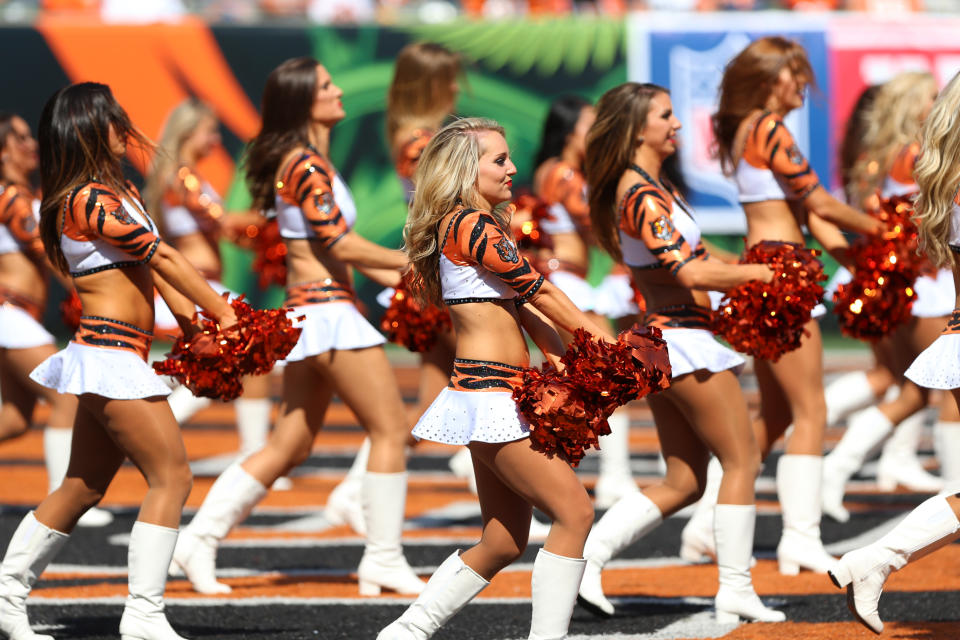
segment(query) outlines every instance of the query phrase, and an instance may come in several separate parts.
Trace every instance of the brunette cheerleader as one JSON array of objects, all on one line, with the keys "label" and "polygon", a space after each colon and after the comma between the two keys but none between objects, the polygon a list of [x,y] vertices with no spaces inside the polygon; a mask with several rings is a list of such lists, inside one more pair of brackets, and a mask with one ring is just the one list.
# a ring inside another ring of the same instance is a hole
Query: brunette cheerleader
[{"label": "brunette cheerleader", "polygon": [[[235,241],[243,237],[246,226],[262,224],[262,215],[246,213],[225,214],[218,194],[197,170],[198,163],[215,150],[220,144],[219,124],[212,107],[192,97],[178,105],[169,115],[163,129],[152,169],[148,177],[144,193],[148,209],[153,212],[162,237],[173,245],[203,274],[214,289],[222,293],[228,290],[221,284],[222,270],[219,243],[221,237]],[[266,440],[272,403],[268,397],[268,380],[266,376],[244,378],[244,395],[234,401],[241,456],[262,448]],[[168,399],[177,421],[182,423],[197,411],[210,403],[209,399],[196,397],[184,386],[175,389]],[[156,331],[160,336],[176,330],[176,322],[166,305],[158,298],[157,303]]]},{"label": "brunette cheerleader", "polygon": [[708,328],[709,301],[702,289],[724,290],[755,279],[770,282],[774,273],[764,265],[731,265],[711,257],[700,242],[700,231],[687,204],[662,176],[663,161],[676,151],[679,123],[666,89],[652,84],[627,83],[607,92],[597,104],[597,119],[588,137],[585,166],[590,188],[590,210],[597,239],[612,257],[630,267],[634,280],[648,304],[647,323],[661,328],[668,345],[672,373],[671,388],[649,398],[667,468],[663,482],[622,498],[597,522],[586,543],[587,568],[580,590],[580,602],[597,614],[610,616],[614,609],[601,590],[601,569],[612,557],[681,508],[697,500],[703,491],[710,452],[715,453],[724,471],[714,521],[720,587],[715,599],[718,623],[746,620],[784,621],[785,615],[764,606],[754,591],[750,574],[755,518],[754,481],[760,464],[760,453],[753,436],[746,406],[736,375],[745,363],[740,356],[717,342]]},{"label": "brunette cheerleader", "polygon": [[[823,187],[783,122],[787,114],[803,105],[805,89],[815,79],[803,47],[782,37],[765,37],[753,42],[727,64],[721,83],[718,109],[712,123],[722,167],[734,178],[747,221],[747,247],[763,241],[803,244],[802,223],[841,264],[850,265],[846,254],[847,242],[837,226],[864,233],[879,233],[883,224],[835,199]],[[822,451],[826,414],[823,385],[822,342],[818,322],[810,319],[801,347],[782,356],[777,362],[754,359],[761,397],[761,419],[755,422],[755,434],[764,458],[789,425],[794,427],[777,468],[777,489],[783,515],[783,532],[777,551],[780,572],[791,576],[802,568],[824,573],[836,560],[824,550],[820,537],[821,506],[819,484],[822,473]]]},{"label": "brunette cheerleader", "polygon": [[595,335],[608,336],[605,330],[594,325],[562,292],[534,270],[519,254],[501,204],[511,199],[514,168],[501,127],[492,121],[472,118],[455,121],[437,133],[424,150],[415,177],[416,188],[405,232],[408,254],[421,279],[417,291],[422,303],[448,304],[457,337],[456,358],[450,382],[418,422],[413,432],[416,437],[471,448],[484,524],[480,542],[462,553],[458,549],[440,565],[419,597],[401,617],[380,632],[377,640],[428,639],[483,588],[496,573],[519,557],[526,546],[533,505],[548,515],[554,524],[534,563],[532,579],[533,612],[529,637],[534,640],[565,638],[585,563],[580,554],[594,514],[590,500],[571,467],[560,456],[547,457],[530,448],[528,424],[519,413],[511,394],[530,359],[522,329],[526,329],[549,361],[556,363],[564,348],[557,334],[541,317],[570,333],[582,326]]},{"label": "brunette cheerleader", "polygon": [[34,634],[28,624],[25,601],[34,582],[67,539],[81,515],[100,500],[123,461],[129,456],[149,485],[129,538],[129,593],[119,627],[123,640],[182,640],[165,618],[163,599],[167,570],[176,542],[182,507],[193,482],[180,433],[165,398],[170,390],[145,362],[152,337],[154,287],[158,288],[188,334],[195,304],[209,311],[223,327],[237,324],[232,310],[177,251],[160,240],[136,190],[122,178],[121,160],[130,140],[144,149],[149,143],[136,131],[106,85],[85,82],[57,91],[44,108],[39,128],[42,191],[41,233],[49,260],[61,271],[70,273],[84,310],[77,333],[65,349],[47,358],[30,375],[38,384],[79,397],[69,467],[65,481],[19,524],[0,567],[0,629],[12,640],[50,638]]},{"label": "brunette cheerleader", "polygon": [[218,543],[254,508],[274,481],[307,459],[334,392],[353,410],[371,440],[369,460],[362,482],[361,497],[367,544],[358,571],[360,595],[378,595],[382,587],[409,595],[418,593],[425,587],[403,558],[401,539],[407,484],[404,449],[409,431],[398,386],[382,346],[383,338],[357,311],[350,266],[399,271],[408,267],[405,254],[370,243],[352,230],[357,214],[350,192],[327,157],[331,128],[345,116],[341,93],[325,68],[312,58],[294,58],[279,65],[268,77],[262,101],[262,127],[247,152],[247,177],[257,210],[276,208],[281,235],[287,245],[287,307],[294,307],[293,317],[305,315],[301,337],[285,361],[281,413],[265,446],[242,461],[233,464],[217,479],[177,546],[174,561],[200,593],[229,593],[230,587],[215,580],[215,562]]},{"label": "brunette cheerleader", "polygon": [[[878,611],[879,600],[885,581],[891,573],[957,539],[960,534],[960,494],[955,493],[958,487],[953,486],[945,493],[924,501],[878,541],[844,555],[829,574],[836,586],[847,589],[847,605],[855,618],[876,634],[884,629]],[[919,223],[921,247],[934,265],[952,268],[955,278],[960,275],[960,132],[960,75],[953,78],[937,99],[920,132],[921,149],[914,173],[919,190],[915,208]],[[960,296],[955,296],[956,307],[941,336],[918,356],[905,373],[908,378],[922,387],[949,390],[960,405]]]},{"label": "brunette cheerleader", "polygon": [[[0,392],[3,398],[0,408],[0,441],[20,435],[30,426],[37,399],[42,397],[51,409],[43,435],[44,458],[48,476],[48,492],[55,490],[64,479],[70,456],[71,432],[77,405],[76,397],[57,393],[30,380],[29,374],[39,363],[56,352],[53,337],[40,323],[47,297],[49,267],[40,237],[38,223],[40,201],[34,192],[30,177],[39,167],[37,145],[26,122],[15,114],[0,114]],[[78,524],[82,526],[102,526],[112,521],[112,514],[104,509],[93,508],[85,513]]]}]

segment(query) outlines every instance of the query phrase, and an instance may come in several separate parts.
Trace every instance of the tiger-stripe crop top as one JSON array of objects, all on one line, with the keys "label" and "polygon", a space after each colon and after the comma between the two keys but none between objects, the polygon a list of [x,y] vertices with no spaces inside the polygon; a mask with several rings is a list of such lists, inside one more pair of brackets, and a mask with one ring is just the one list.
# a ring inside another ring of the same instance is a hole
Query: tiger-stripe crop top
[{"label": "tiger-stripe crop top", "polygon": [[289,239],[317,239],[324,249],[328,249],[347,234],[356,222],[357,211],[349,190],[330,162],[316,150],[309,148],[288,163],[276,185],[276,211],[281,237]]},{"label": "tiger-stripe crop top", "polygon": [[205,181],[190,167],[183,166],[179,168],[163,200],[163,218],[166,235],[173,239],[197,233],[215,236],[219,229],[219,220],[224,213],[219,196],[210,184]]},{"label": "tiger-stripe crop top", "polygon": [[550,216],[541,221],[541,228],[549,234],[569,233],[590,228],[589,207],[587,196],[586,182],[583,173],[563,161],[557,160],[547,171],[541,182],[538,195],[548,203]]},{"label": "tiger-stripe crop top", "polygon": [[91,182],[74,189],[66,198],[60,224],[60,242],[71,276],[78,277],[110,269],[130,267],[145,264],[150,261],[160,242],[155,225],[146,212],[139,193],[131,183],[127,185],[134,199],[123,198],[107,186],[97,182]]},{"label": "tiger-stripe crop top", "polygon": [[746,203],[774,200],[799,200],[804,198],[820,185],[819,179],[798,147],[780,115],[770,112],[764,112],[759,115],[747,134],[740,160],[736,166],[734,177],[739,193],[739,202]]},{"label": "tiger-stripe crop top", "polygon": [[684,206],[678,206],[675,196],[662,188],[646,182],[639,182],[628,189],[624,195],[618,212],[620,245],[624,264],[633,268],[649,269],[666,268],[674,277],[679,270],[693,260],[705,259],[708,255],[702,243],[700,229]]},{"label": "tiger-stripe crop top", "polygon": [[44,249],[39,232],[39,207],[32,193],[23,186],[8,183],[0,185],[0,254],[21,252],[37,260],[44,260]]},{"label": "tiger-stripe crop top", "polygon": [[518,251],[515,243],[489,211],[458,207],[444,218],[439,228],[444,230],[440,246],[439,271],[444,302],[449,305],[513,298],[519,303],[527,302],[542,286],[544,278]]}]

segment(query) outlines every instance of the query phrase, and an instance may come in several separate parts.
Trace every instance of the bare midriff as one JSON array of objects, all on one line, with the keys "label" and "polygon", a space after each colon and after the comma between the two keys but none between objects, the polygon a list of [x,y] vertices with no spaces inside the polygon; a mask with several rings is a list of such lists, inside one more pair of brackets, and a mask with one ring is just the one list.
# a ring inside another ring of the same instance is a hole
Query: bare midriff
[{"label": "bare midriff", "polygon": [[529,366],[529,354],[514,299],[492,299],[484,302],[457,304],[449,307],[457,339],[456,350],[456,358],[490,361],[518,367]]}]

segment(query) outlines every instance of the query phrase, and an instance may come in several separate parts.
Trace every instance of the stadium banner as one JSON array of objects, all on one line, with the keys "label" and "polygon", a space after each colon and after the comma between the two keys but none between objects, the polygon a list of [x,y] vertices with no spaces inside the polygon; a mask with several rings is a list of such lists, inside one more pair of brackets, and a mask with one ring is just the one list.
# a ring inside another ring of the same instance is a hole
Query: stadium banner
[{"label": "stadium banner", "polygon": [[[122,25],[75,19],[41,18],[34,26],[0,26],[0,57],[16,61],[0,79],[0,110],[21,113],[35,130],[44,101],[56,90],[70,82],[91,80],[108,83],[137,126],[153,139],[158,138],[167,112],[192,95],[211,103],[222,123],[223,147],[200,167],[200,171],[226,198],[227,210],[243,210],[250,201],[238,168],[245,142],[259,130],[259,99],[269,71],[287,58],[309,55],[321,61],[344,92],[345,120],[334,128],[330,156],[351,187],[360,213],[357,229],[364,236],[388,247],[399,247],[406,208],[385,140],[385,101],[396,53],[409,42],[436,41],[462,54],[467,63],[456,113],[493,118],[504,126],[518,172],[517,185],[532,181],[532,164],[549,104],[561,95],[578,94],[592,100],[626,80],[625,22],[621,19],[572,17],[547,20],[463,21],[438,25],[380,26],[251,26],[211,25],[190,16],[175,23]],[[259,292],[249,268],[250,254],[224,243],[225,284],[263,304],[280,304],[281,291]],[[361,281],[360,295],[375,312],[375,287]]]}]

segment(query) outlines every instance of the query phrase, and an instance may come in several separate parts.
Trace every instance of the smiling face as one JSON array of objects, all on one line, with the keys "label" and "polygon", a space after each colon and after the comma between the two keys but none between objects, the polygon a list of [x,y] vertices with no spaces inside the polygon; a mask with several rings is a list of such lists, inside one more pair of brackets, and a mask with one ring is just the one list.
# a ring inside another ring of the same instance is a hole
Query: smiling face
[{"label": "smiling face", "polygon": [[516,168],[509,156],[509,150],[505,138],[497,131],[487,131],[479,134],[478,139],[481,151],[478,169],[477,189],[480,196],[491,208],[503,202],[510,200],[512,196],[512,176],[516,174]]},{"label": "smiling face", "polygon": [[651,98],[645,125],[642,132],[643,145],[647,147],[662,159],[677,151],[677,132],[683,127],[674,113],[670,96],[666,93],[658,93]]},{"label": "smiling face", "polygon": [[767,101],[767,109],[783,115],[803,106],[806,90],[809,80],[804,73],[794,71],[788,66],[784,66],[780,71],[771,89],[770,95]]},{"label": "smiling face", "polygon": [[26,175],[36,170],[39,163],[37,143],[32,135],[28,124],[22,118],[14,116],[10,121],[11,130],[4,141],[0,153],[0,158],[5,171],[9,171],[18,175]]},{"label": "smiling face", "polygon": [[333,83],[331,76],[327,70],[321,65],[316,66],[317,79],[315,99],[311,106],[310,115],[311,120],[328,126],[332,126],[344,118],[346,114],[341,101],[343,91]]}]

